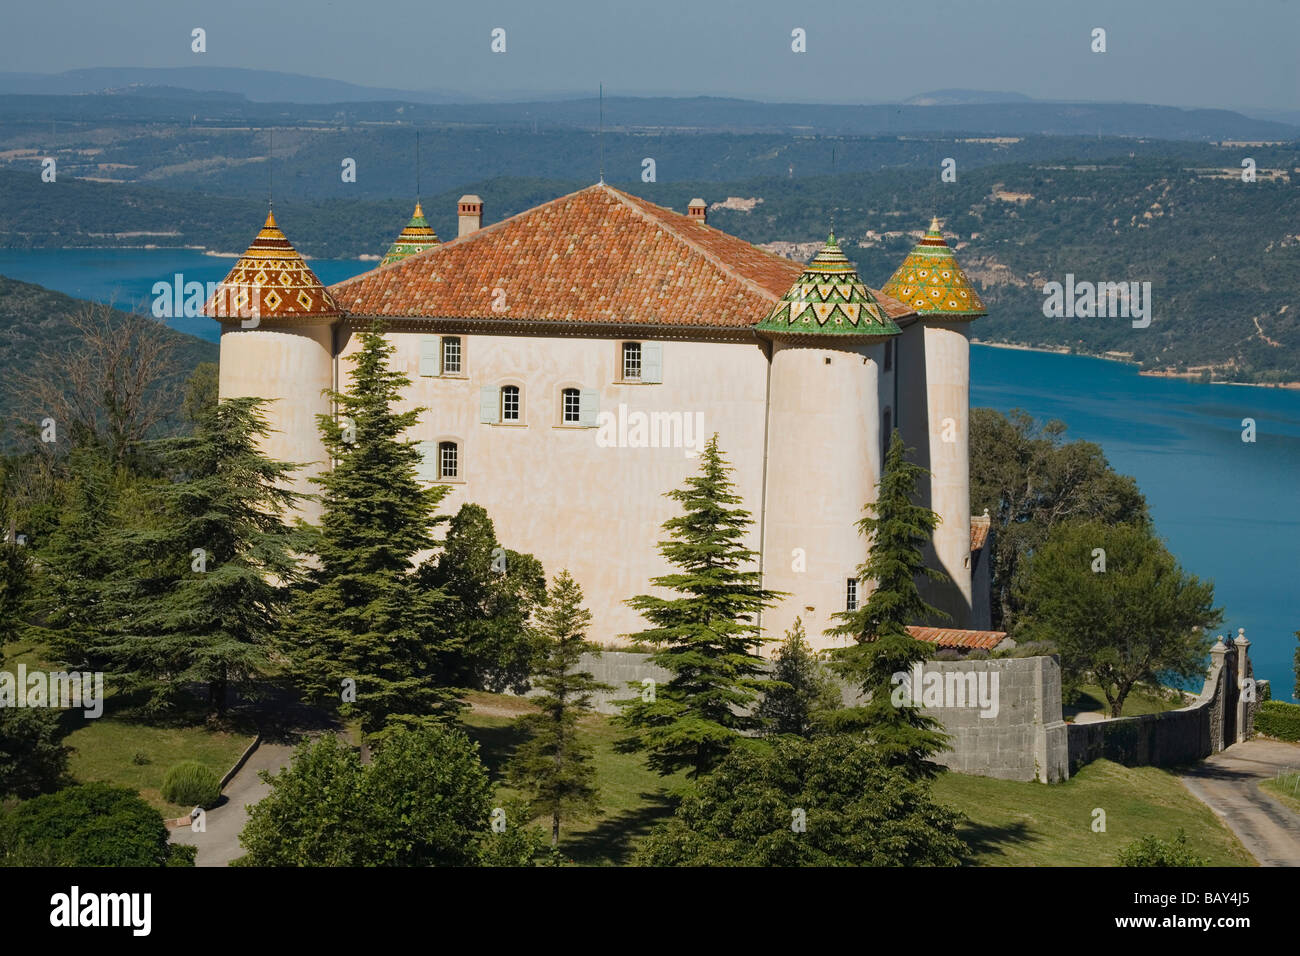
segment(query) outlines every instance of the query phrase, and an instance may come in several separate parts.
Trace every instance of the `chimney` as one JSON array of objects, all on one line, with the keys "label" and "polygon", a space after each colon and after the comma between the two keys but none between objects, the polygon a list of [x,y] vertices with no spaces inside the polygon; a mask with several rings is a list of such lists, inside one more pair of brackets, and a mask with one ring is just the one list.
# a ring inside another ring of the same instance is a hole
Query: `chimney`
[{"label": "chimney", "polygon": [[690,219],[705,224],[707,216],[707,206],[703,199],[695,198],[690,201],[688,208],[688,215]]},{"label": "chimney", "polygon": [[468,194],[461,197],[458,203],[458,210],[459,222],[458,237],[463,237],[479,230],[482,224],[483,201],[478,195]]}]

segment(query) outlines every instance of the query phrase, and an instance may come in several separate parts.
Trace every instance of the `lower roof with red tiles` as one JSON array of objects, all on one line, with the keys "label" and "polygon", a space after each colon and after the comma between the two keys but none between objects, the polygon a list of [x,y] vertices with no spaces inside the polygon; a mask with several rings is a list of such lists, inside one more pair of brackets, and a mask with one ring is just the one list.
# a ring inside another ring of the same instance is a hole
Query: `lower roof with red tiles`
[{"label": "lower roof with red tiles", "polygon": [[912,626],[908,626],[907,630],[915,638],[945,648],[978,649],[993,650],[1007,638],[1007,632]]},{"label": "lower roof with red tiles", "polygon": [[[744,329],[761,321],[801,274],[804,266],[763,250],[708,225],[601,183],[559,198],[399,262],[381,267],[330,287],[337,305],[352,317],[443,318],[533,323],[668,326],[680,329]],[[911,308],[879,292],[874,294],[890,319],[913,315]]]}]

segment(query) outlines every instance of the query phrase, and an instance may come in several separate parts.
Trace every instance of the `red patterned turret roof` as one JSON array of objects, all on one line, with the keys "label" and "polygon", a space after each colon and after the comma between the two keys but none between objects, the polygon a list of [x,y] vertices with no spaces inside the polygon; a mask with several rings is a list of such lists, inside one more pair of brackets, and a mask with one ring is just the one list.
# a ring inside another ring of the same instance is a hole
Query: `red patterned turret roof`
[{"label": "red patterned turret roof", "polygon": [[332,296],[277,226],[273,213],[269,212],[266,223],[204,308],[204,315],[223,321],[240,321],[253,313],[261,323],[270,320],[294,320],[298,321],[336,318],[341,314]]}]

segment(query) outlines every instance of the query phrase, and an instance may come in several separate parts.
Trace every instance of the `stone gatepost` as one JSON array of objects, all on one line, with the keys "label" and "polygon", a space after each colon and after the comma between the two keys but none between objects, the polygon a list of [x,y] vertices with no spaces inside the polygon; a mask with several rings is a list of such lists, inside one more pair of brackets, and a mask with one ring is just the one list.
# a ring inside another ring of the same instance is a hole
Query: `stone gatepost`
[{"label": "stone gatepost", "polygon": [[1210,707],[1210,753],[1217,753],[1225,749],[1223,708],[1225,704],[1223,680],[1234,680],[1236,675],[1228,675],[1223,673],[1227,649],[1221,634],[1210,651],[1211,663],[1207,677],[1212,695]]},{"label": "stone gatepost", "polygon": [[1244,628],[1239,628],[1234,645],[1237,650],[1236,663],[1236,674],[1232,676],[1237,681],[1238,692],[1236,706],[1236,742],[1242,742],[1248,739],[1252,727],[1247,724],[1252,710],[1243,691],[1250,676],[1248,653],[1250,643],[1245,636]]}]

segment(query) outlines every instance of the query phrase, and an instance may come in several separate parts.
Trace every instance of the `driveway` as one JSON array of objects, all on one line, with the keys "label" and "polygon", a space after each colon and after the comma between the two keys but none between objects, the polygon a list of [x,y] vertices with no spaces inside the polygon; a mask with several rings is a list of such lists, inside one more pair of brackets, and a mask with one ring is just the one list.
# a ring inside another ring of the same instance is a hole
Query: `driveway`
[{"label": "driveway", "polygon": [[239,843],[239,836],[248,818],[248,808],[263,798],[270,790],[270,786],[259,779],[258,772],[265,769],[273,773],[289,764],[294,750],[294,744],[264,740],[223,791],[224,803],[206,812],[206,832],[196,833],[186,826],[171,832],[171,842],[198,846],[196,866],[226,866],[245,852]]},{"label": "driveway", "polygon": [[1279,770],[1300,770],[1300,745],[1269,740],[1253,739],[1233,746],[1208,758],[1182,774],[1182,780],[1192,794],[1208,805],[1233,832],[1262,866],[1300,866],[1300,816],[1260,789],[1259,782],[1276,776]]}]

